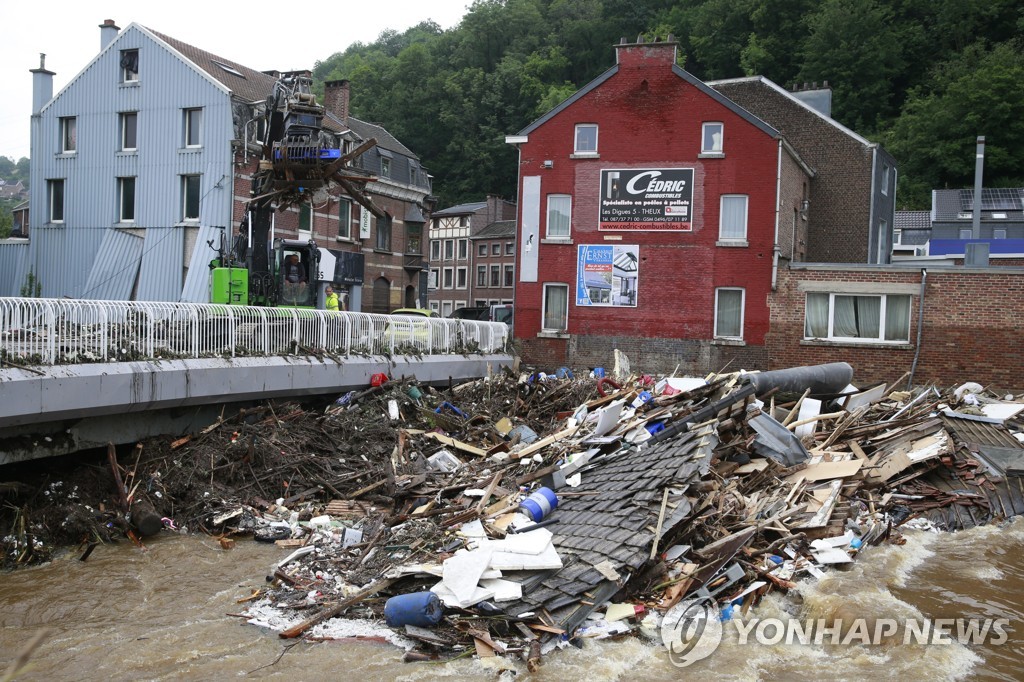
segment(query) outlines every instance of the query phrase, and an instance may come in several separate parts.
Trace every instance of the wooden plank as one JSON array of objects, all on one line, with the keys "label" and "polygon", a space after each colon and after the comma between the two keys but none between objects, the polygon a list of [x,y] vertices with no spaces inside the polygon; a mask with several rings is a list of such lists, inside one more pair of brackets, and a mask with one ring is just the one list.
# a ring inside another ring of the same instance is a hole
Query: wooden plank
[{"label": "wooden plank", "polygon": [[397,579],[387,578],[376,581],[357,593],[337,604],[279,633],[279,637],[288,639],[298,637],[310,628],[322,622],[338,615],[346,609],[390,586]]},{"label": "wooden plank", "polygon": [[486,457],[487,451],[481,449],[450,437],[434,432],[421,434],[426,437],[431,438],[451,447],[455,448],[459,450],[478,457]]}]

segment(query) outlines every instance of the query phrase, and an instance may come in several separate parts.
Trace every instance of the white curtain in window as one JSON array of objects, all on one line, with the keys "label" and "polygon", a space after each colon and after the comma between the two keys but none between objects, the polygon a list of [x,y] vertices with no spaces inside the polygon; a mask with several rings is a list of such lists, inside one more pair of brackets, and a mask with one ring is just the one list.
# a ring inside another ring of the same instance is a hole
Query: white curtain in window
[{"label": "white curtain in window", "polygon": [[829,300],[829,295],[820,293],[809,293],[806,299],[805,322],[805,338],[826,338],[828,334]]},{"label": "white curtain in window", "polygon": [[895,341],[909,341],[910,309],[911,296],[907,295],[889,295],[886,300],[886,314],[885,339]]},{"label": "white curtain in window", "polygon": [[856,313],[856,297],[852,296],[834,296],[833,327],[833,336],[847,338],[856,338],[858,335]]},{"label": "white curtain in window", "polygon": [[570,234],[570,196],[549,196],[548,207],[547,235],[550,237],[568,237]]},{"label": "white curtain in window", "polygon": [[544,290],[545,294],[544,309],[544,317],[543,328],[550,330],[565,330],[567,322],[566,318],[567,312],[567,299],[568,287],[564,286],[547,286]]},{"label": "white curtain in window", "polygon": [[747,196],[724,196],[722,200],[722,209],[720,239],[746,239]]},{"label": "white curtain in window", "polygon": [[720,289],[718,292],[716,326],[716,336],[738,338],[742,337],[741,328],[742,298],[742,291],[734,289]]},{"label": "white curtain in window", "polygon": [[858,330],[858,338],[865,338],[876,339],[880,338],[881,308],[881,296],[858,296],[856,299],[856,306]]}]

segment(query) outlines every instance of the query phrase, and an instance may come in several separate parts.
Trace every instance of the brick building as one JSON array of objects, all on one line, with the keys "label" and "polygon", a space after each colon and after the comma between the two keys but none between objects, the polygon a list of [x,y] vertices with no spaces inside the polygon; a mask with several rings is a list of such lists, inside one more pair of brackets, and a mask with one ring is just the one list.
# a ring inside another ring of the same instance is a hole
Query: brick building
[{"label": "brick building", "polygon": [[482,306],[496,304],[510,304],[514,302],[515,279],[515,250],[516,224],[515,220],[499,220],[488,225],[472,237],[474,256],[474,263],[471,296],[473,306]]},{"label": "brick building", "polygon": [[[430,250],[430,282],[429,307],[446,318],[456,309],[472,305],[473,297],[475,264],[479,259],[473,248],[473,238],[493,222],[513,218],[515,214],[515,204],[495,196],[488,196],[485,201],[466,203],[433,212],[429,230]],[[483,259],[485,267],[491,261],[489,252]]]},{"label": "brick building", "polygon": [[806,240],[802,224],[779,218],[799,211],[813,173],[777,130],[677,66],[675,41],[617,45],[615,66],[516,135],[505,138],[520,149],[515,333],[527,361],[582,366],[607,365],[615,348],[625,351],[639,368],[701,372],[735,361],[739,367],[767,366],[768,299],[780,264],[794,256],[794,240]]},{"label": "brick building", "polygon": [[770,331],[766,339],[772,369],[845,360],[854,367],[854,383],[862,386],[875,381],[892,382],[914,369],[914,385],[936,384],[945,387],[971,380],[998,390],[1024,390],[1024,347],[1018,323],[1024,316],[1024,267],[993,267],[987,268],[870,266],[795,264],[779,272],[778,287],[771,297]]},{"label": "brick building", "polygon": [[781,220],[806,224],[807,236],[806,243],[797,242],[792,260],[815,262],[890,263],[897,177],[896,160],[878,144],[871,142],[830,117],[830,97],[818,97],[820,91],[791,93],[763,76],[752,77],[708,82],[710,86],[772,126],[782,134],[814,172],[803,197],[808,201],[798,210],[781,215]]}]

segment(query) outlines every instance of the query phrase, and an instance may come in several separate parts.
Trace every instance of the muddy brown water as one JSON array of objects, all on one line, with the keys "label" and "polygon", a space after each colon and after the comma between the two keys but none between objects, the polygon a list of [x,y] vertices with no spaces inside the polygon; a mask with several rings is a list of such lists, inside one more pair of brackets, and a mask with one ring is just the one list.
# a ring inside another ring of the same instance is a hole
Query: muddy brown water
[{"label": "muddy brown water", "polygon": [[[468,659],[445,665],[401,663],[402,651],[389,645],[363,641],[302,642],[291,648],[274,634],[230,615],[243,609],[235,602],[261,586],[269,564],[283,556],[283,549],[240,540],[234,550],[224,550],[210,538],[167,535],[149,543],[145,552],[126,543],[98,547],[86,563],[68,555],[43,566],[0,576],[0,673],[39,629],[47,629],[47,638],[31,658],[31,667],[18,680],[205,680],[238,678],[296,680],[464,680],[526,678],[525,666],[516,664],[517,674],[499,672],[491,663]],[[870,617],[1004,617],[1012,622],[1008,641],[1001,645],[742,645],[729,635],[714,654],[684,670],[673,667],[663,647],[635,638],[587,642],[582,649],[568,648],[548,655],[536,680],[676,680],[693,677],[732,680],[978,679],[1007,680],[1024,679],[1024,525],[1024,520],[1001,528],[990,527],[954,534],[908,532],[906,545],[867,549],[849,570],[830,573],[825,580],[802,582],[800,600],[770,597],[758,608],[763,617],[795,612],[800,617],[829,617],[839,613]]]}]

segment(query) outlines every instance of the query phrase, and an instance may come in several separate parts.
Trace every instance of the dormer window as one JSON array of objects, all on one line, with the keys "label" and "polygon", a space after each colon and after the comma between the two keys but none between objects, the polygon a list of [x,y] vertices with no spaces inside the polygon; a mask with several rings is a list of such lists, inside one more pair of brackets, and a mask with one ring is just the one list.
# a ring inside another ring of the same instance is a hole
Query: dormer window
[{"label": "dormer window", "polygon": [[574,154],[596,154],[598,150],[598,128],[597,124],[577,124],[575,127],[575,133]]},{"label": "dormer window", "polygon": [[137,82],[139,73],[139,50],[135,49],[129,50],[122,50],[120,62],[121,72],[121,81],[125,83]]}]

